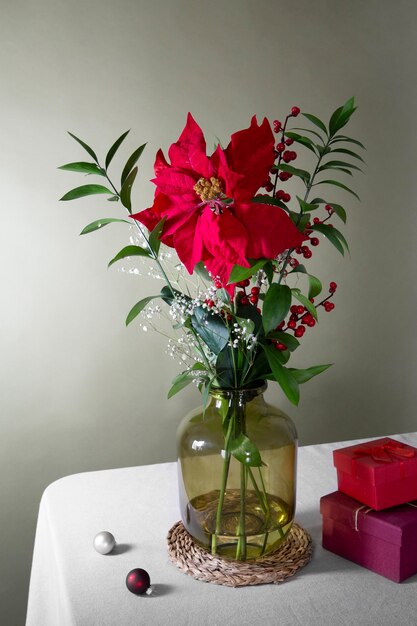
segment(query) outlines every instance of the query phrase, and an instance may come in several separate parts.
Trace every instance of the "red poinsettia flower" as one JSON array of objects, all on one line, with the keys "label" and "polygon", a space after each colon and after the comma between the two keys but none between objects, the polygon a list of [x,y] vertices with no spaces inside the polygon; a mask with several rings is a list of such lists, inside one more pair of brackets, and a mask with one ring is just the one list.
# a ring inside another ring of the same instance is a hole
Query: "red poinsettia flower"
[{"label": "red poinsettia flower", "polygon": [[226,285],[233,265],[249,267],[248,259],[273,258],[288,248],[299,246],[305,238],[296,228],[286,213],[280,207],[252,202],[253,197],[267,179],[274,160],[274,137],[267,118],[259,126],[254,115],[250,127],[232,135],[230,143],[224,151],[219,145],[210,157],[206,155],[206,143],[202,131],[189,113],[187,123],[177,142],[171,145],[168,152],[170,165],[160,149],[156,156],[154,182],[157,186],[153,207],[131,216],[151,230],[165,217],[164,227],[160,238],[163,243],[174,248],[190,274],[198,262],[202,261],[212,276]]}]

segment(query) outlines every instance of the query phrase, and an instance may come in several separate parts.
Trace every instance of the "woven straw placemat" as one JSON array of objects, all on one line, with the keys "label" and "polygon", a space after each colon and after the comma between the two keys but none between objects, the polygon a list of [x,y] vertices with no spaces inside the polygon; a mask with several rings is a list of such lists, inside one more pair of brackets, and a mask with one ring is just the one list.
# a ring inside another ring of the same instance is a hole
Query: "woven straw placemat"
[{"label": "woven straw placemat", "polygon": [[195,543],[181,522],[177,522],[170,530],[167,537],[169,558],[180,570],[198,580],[231,587],[284,582],[310,561],[313,549],[310,535],[298,524],[294,524],[285,541],[278,550],[255,561],[243,562],[226,560],[212,555],[206,550]]}]

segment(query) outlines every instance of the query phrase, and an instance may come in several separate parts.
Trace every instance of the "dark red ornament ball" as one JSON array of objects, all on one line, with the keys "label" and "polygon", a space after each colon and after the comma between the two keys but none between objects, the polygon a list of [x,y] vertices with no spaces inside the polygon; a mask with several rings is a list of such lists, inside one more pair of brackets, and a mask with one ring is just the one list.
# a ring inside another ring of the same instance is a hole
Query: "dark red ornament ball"
[{"label": "dark red ornament ball", "polygon": [[137,595],[145,594],[150,586],[150,577],[148,573],[143,569],[139,568],[135,568],[128,573],[126,579],[126,585],[129,591]]}]

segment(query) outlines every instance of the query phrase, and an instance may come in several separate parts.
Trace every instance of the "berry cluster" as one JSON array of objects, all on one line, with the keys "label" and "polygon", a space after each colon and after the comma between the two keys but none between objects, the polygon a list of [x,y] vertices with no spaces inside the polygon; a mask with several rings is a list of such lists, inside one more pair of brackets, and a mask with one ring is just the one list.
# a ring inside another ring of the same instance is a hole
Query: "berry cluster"
[{"label": "berry cluster", "polygon": [[[302,305],[292,305],[290,308],[290,315],[287,321],[283,320],[275,329],[277,331],[283,331],[287,332],[293,330],[295,338],[299,338],[303,337],[307,327],[313,327],[316,325],[316,321],[311,313]],[[329,284],[329,295],[316,305],[315,305],[317,309],[321,305],[327,313],[335,309],[335,304],[330,301],[337,289],[337,285],[334,281]],[[271,340],[277,350],[282,351],[287,350],[287,346],[279,340]],[[309,300],[314,304],[314,298]]]},{"label": "berry cluster", "polygon": [[[292,117],[297,117],[300,112],[300,108],[297,106],[293,106],[290,113],[286,117],[283,125],[279,120],[273,120],[273,129],[276,134],[281,133],[280,141],[277,144],[275,150],[275,155],[277,159],[277,166],[278,168],[282,160],[286,165],[297,158],[297,153],[294,151],[286,149],[294,143],[293,139],[289,138],[285,138],[285,133],[288,120]],[[277,180],[278,179],[284,182],[288,180],[292,177],[292,173],[283,171],[276,175],[274,184],[270,178],[265,182],[264,187],[268,193],[269,192],[273,191],[275,196],[279,199],[287,202],[292,198],[285,199],[284,197],[280,197],[275,193]],[[273,169],[274,173],[277,172],[276,168]]]}]

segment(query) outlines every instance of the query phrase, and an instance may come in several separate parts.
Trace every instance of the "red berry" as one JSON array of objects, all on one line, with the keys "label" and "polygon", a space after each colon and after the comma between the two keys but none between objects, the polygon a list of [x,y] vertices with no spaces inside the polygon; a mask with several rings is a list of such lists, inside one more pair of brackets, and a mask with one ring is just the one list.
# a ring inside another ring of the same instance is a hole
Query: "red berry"
[{"label": "red berry", "polygon": [[295,313],[297,313],[298,306],[296,305],[292,305],[290,308],[290,312],[294,314]]},{"label": "red berry", "polygon": [[279,342],[275,344],[275,347],[277,350],[284,351],[287,349],[286,345],[280,342]]},{"label": "red berry", "polygon": [[313,246],[315,246],[319,245],[319,239],[316,237],[312,237],[310,240],[310,244]]},{"label": "red berry", "polygon": [[305,327],[306,326],[300,325],[295,329],[294,336],[298,338],[303,336],[305,332]]},{"label": "red berry", "polygon": [[279,142],[276,147],[277,152],[282,153],[285,149],[285,144],[283,142]]},{"label": "red berry", "polygon": [[259,299],[257,295],[251,295],[249,298],[249,299],[251,303],[256,305],[257,304]]},{"label": "red berry", "polygon": [[[239,281],[237,284],[237,286],[243,288],[245,286],[244,281]],[[244,296],[243,292],[242,293]]]},{"label": "red berry", "polygon": [[278,326],[274,329],[277,331],[278,331],[282,330],[285,324],[285,321],[284,320],[278,324]]},{"label": "red berry", "polygon": [[333,213],[333,209],[331,205],[327,204],[325,206],[326,211],[327,211],[331,214]]},{"label": "red berry", "polygon": [[295,151],[291,151],[291,160],[295,160],[297,157],[297,153]]},{"label": "red berry", "polygon": [[302,315],[303,314],[305,310],[304,306],[300,305],[297,306],[297,311],[296,311],[298,315]]},{"label": "red berry", "polygon": [[326,312],[329,312],[333,310],[335,305],[331,302],[330,301],[326,301],[323,306]]},{"label": "red berry", "polygon": [[337,284],[336,283],[332,281],[331,283],[330,281],[329,289],[330,293],[334,293],[335,292],[337,288]]},{"label": "red berry", "polygon": [[281,127],[281,122],[278,120],[274,120],[273,122],[274,128],[274,132],[277,133],[280,131]]},{"label": "red berry", "polygon": [[288,328],[293,329],[297,328],[296,327],[296,321],[294,320],[290,320],[288,323]]},{"label": "red berry", "polygon": [[292,174],[288,172],[280,172],[279,177],[280,180],[284,182],[288,180],[292,177]]},{"label": "red berry", "polygon": [[249,303],[249,299],[245,296],[243,296],[240,301],[241,304],[244,305],[248,305]]},{"label": "red berry", "polygon": [[246,279],[242,282],[244,282],[244,286],[246,287],[250,285],[250,279]]},{"label": "red berry", "polygon": [[298,116],[300,112],[300,108],[297,106],[293,106],[291,110],[291,114],[293,117],[297,117]]},{"label": "red berry", "polygon": [[320,218],[316,217],[314,217],[313,222],[313,224],[320,224],[321,222]]},{"label": "red berry", "polygon": [[210,300],[207,301],[207,306],[210,308],[214,307],[215,303],[214,301],[210,299]]},{"label": "red berry", "polygon": [[257,312],[260,314],[261,314],[261,310],[260,307],[256,307]]},{"label": "red berry", "polygon": [[307,325],[310,327],[314,327],[316,323],[315,319],[313,318],[312,318],[308,321]]},{"label": "red berry", "polygon": [[283,199],[284,202],[287,203],[291,200],[291,195],[287,193],[285,193]]},{"label": "red berry", "polygon": [[294,142],[295,141],[291,138],[287,138],[285,141],[285,143],[287,146],[291,146]]},{"label": "red berry", "polygon": [[292,159],[292,152],[287,150],[283,153],[282,157],[285,163],[289,163]]},{"label": "red berry", "polygon": [[251,288],[251,293],[254,295],[258,295],[260,292],[260,288],[255,286]]},{"label": "red berry", "polygon": [[273,186],[272,182],[269,182],[265,184],[264,187],[265,188],[267,192],[271,192],[272,191],[274,186]]},{"label": "red berry", "polygon": [[222,283],[220,281],[216,280],[214,283],[214,284],[217,290],[218,289],[222,288]]},{"label": "red berry", "polygon": [[295,268],[299,265],[299,261],[296,258],[292,257],[291,257],[289,261],[289,265],[293,268]]},{"label": "red berry", "polygon": [[276,198],[280,200],[283,200],[286,194],[287,193],[283,190],[281,189],[276,192]]},{"label": "red berry", "polygon": [[303,257],[307,259],[311,258],[312,256],[312,252],[311,250],[307,248],[308,249],[303,252]]}]

